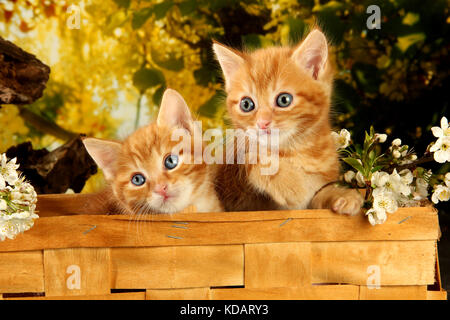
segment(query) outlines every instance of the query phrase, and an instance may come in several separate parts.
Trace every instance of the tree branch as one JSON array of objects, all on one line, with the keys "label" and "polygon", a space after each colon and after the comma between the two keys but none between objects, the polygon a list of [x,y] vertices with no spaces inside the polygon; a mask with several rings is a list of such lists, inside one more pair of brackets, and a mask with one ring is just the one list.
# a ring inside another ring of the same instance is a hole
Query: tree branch
[{"label": "tree branch", "polygon": [[64,129],[56,124],[29,110],[23,106],[19,105],[19,114],[27,123],[43,133],[49,134],[58,138],[65,141],[72,139],[78,136],[78,134]]}]

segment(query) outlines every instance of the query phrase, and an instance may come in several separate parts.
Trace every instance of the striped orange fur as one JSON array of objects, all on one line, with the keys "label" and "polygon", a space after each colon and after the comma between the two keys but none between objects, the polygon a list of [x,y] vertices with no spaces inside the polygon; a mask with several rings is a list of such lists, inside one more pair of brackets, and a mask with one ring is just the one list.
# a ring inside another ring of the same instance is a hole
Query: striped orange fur
[{"label": "striped orange fur", "polygon": [[[157,121],[137,130],[122,142],[88,138],[83,141],[89,153],[103,171],[108,182],[111,192],[109,201],[114,203],[116,208],[123,213],[171,213],[178,212],[192,205],[196,207],[197,211],[212,212],[218,212],[223,210],[214,190],[214,179],[217,170],[216,166],[203,163],[196,164],[192,161],[188,161],[188,156],[194,158],[194,140],[191,138],[192,149],[190,154],[184,150],[178,152],[179,164],[174,168],[169,170],[163,165],[167,156],[173,153],[174,147],[180,142],[172,139],[172,134],[176,128],[189,131],[190,136],[194,132],[195,127],[188,108],[182,97],[175,90],[167,89],[164,95]],[[134,174],[142,174],[145,178],[145,182],[140,186],[134,185],[131,181]],[[167,198],[158,193],[161,186],[165,186]],[[201,139],[201,134],[196,136]]]},{"label": "striped orange fur", "polygon": [[[279,129],[279,171],[273,175],[260,175],[261,164],[246,164],[244,169],[240,169],[240,181],[236,182],[233,175],[227,176],[226,172],[234,169],[222,169],[222,184],[240,185],[244,193],[255,193],[264,198],[270,197],[277,205],[281,209],[330,208],[339,213],[355,214],[360,211],[363,201],[359,193],[355,190],[340,188],[330,185],[320,190],[326,184],[338,179],[339,173],[338,153],[331,135],[330,114],[330,102],[332,90],[333,71],[328,58],[328,45],[325,36],[318,30],[314,30],[298,45],[291,47],[273,47],[261,49],[251,52],[241,52],[214,42],[213,47],[224,74],[228,113],[235,128],[246,129],[261,129],[261,123],[269,124],[269,128]],[[256,207],[254,197],[240,197],[227,194],[222,199],[233,201],[239,205],[225,203],[225,207],[250,209]],[[282,92],[292,95],[292,103],[287,107],[277,107],[277,98]],[[243,98],[250,98],[255,106],[251,112],[244,112],[240,104]]]}]

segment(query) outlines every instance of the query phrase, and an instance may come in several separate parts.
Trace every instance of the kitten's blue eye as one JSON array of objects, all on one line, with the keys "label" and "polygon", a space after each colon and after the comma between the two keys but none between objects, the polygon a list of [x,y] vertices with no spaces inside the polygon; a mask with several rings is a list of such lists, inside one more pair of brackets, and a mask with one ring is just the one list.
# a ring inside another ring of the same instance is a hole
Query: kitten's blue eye
[{"label": "kitten's blue eye", "polygon": [[145,177],[141,174],[136,174],[132,176],[131,181],[135,186],[142,186],[145,182],[146,181]]},{"label": "kitten's blue eye", "polygon": [[293,98],[291,94],[287,93],[283,93],[279,95],[278,96],[276,99],[276,103],[278,107],[280,107],[284,108],[290,106],[293,100]]},{"label": "kitten's blue eye", "polygon": [[171,155],[173,154],[169,155],[165,158],[164,163],[165,167],[169,170],[174,169],[178,164],[178,156],[176,155]]},{"label": "kitten's blue eye", "polygon": [[241,100],[240,105],[241,111],[248,112],[252,111],[255,107],[255,105],[251,98],[245,97]]}]

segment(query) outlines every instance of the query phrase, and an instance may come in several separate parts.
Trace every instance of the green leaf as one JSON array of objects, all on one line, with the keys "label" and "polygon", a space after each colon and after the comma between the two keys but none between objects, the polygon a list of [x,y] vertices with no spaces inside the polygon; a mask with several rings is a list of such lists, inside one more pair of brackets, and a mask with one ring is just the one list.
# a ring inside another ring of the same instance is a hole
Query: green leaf
[{"label": "green leaf", "polygon": [[245,47],[249,49],[253,49],[260,48],[262,43],[261,40],[261,36],[257,34],[249,34],[241,36],[242,41]]},{"label": "green leaf", "polygon": [[425,33],[421,32],[420,33],[416,33],[410,34],[403,36],[397,38],[397,46],[402,52],[406,52],[410,46],[411,46],[426,39],[426,37]]},{"label": "green leaf", "polygon": [[291,43],[297,43],[303,38],[305,33],[307,30],[307,26],[302,19],[293,18],[289,17],[287,22],[289,27],[289,39]]},{"label": "green leaf", "polygon": [[167,0],[169,1],[164,1],[155,5],[154,4],[153,10],[156,19],[159,20],[165,17],[167,12],[171,9],[174,4],[172,0]]},{"label": "green leaf", "polygon": [[364,169],[362,165],[355,159],[353,158],[349,158],[343,158],[342,160],[352,167],[357,170],[363,174],[364,174]]},{"label": "green leaf", "polygon": [[317,12],[316,15],[316,19],[322,30],[324,31],[328,38],[333,44],[338,45],[343,41],[344,37],[344,33],[350,28],[349,24],[343,22],[339,16],[337,12],[340,10],[344,10],[348,5],[341,2],[335,1],[330,1],[323,5],[316,5],[313,10]]},{"label": "green leaf", "polygon": [[327,3],[322,5],[320,4],[315,5],[312,11],[314,12],[326,10],[332,10],[334,11],[342,8],[343,4],[341,2],[332,0],[332,1],[327,2]]},{"label": "green leaf", "polygon": [[131,3],[131,0],[113,0],[118,6],[119,8],[123,8],[128,9]]},{"label": "green leaf", "polygon": [[223,105],[223,102],[226,96],[225,92],[221,90],[218,90],[208,101],[199,107],[198,112],[201,115],[206,117],[213,118],[217,112],[219,108]]},{"label": "green leaf", "polygon": [[334,83],[333,98],[333,104],[337,110],[335,111],[345,113],[352,111],[359,106],[360,102],[360,97],[354,88],[341,79],[337,79]]},{"label": "green leaf", "polygon": [[211,10],[214,11],[215,11],[228,6],[228,7],[232,7],[235,3],[239,1],[240,0],[208,0],[206,1],[209,5]]},{"label": "green leaf", "polygon": [[379,165],[381,166],[376,166],[372,168],[371,172],[373,173],[382,169],[384,166],[383,166]]},{"label": "green leaf", "polygon": [[178,6],[182,15],[184,16],[189,15],[197,9],[197,1],[195,0],[186,0],[188,1],[184,1],[178,4]]},{"label": "green leaf", "polygon": [[411,12],[408,12],[404,17],[402,20],[402,23],[406,25],[411,26],[417,23],[420,19],[420,14]]},{"label": "green leaf", "polygon": [[380,83],[379,72],[377,68],[374,65],[363,63],[358,62],[353,65],[351,72],[353,77],[361,91],[364,91],[368,93],[378,93],[378,88]]},{"label": "green leaf", "polygon": [[166,89],[166,87],[165,85],[161,85],[154,93],[152,99],[153,103],[158,106],[160,106],[163,94]]},{"label": "green leaf", "polygon": [[153,12],[153,8],[151,7],[146,7],[148,8],[143,8],[133,13],[132,23],[132,27],[133,29],[137,29],[143,26],[146,21],[152,16]]},{"label": "green leaf", "polygon": [[128,19],[128,17],[124,10],[119,10],[114,13],[108,17],[106,22],[106,26],[104,30],[105,34],[111,34],[116,28],[120,27],[125,24],[125,23]]},{"label": "green leaf", "polygon": [[176,58],[175,53],[169,53],[169,55],[168,59],[163,59],[157,51],[153,50],[151,50],[151,55],[153,62],[154,62],[159,66],[165,69],[173,71],[179,71],[183,69],[184,67],[184,59],[182,55],[180,58]]},{"label": "green leaf", "polygon": [[133,77],[133,85],[141,92],[145,92],[149,88],[154,87],[158,85],[165,85],[165,78],[162,72],[156,69],[144,68],[139,69],[141,70],[136,71]]},{"label": "green leaf", "polygon": [[205,87],[209,85],[209,83],[215,83],[216,79],[216,71],[211,69],[211,67],[205,66],[205,65],[200,68],[194,71],[193,74],[197,84]]}]

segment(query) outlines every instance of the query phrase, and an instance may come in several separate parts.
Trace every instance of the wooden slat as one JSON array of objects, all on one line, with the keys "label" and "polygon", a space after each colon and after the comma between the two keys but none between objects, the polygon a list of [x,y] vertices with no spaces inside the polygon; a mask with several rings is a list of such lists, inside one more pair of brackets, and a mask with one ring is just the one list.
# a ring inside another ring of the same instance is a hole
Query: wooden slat
[{"label": "wooden slat", "polygon": [[249,244],[245,245],[245,288],[260,288],[283,287],[294,287],[308,285],[311,283],[311,263],[310,259],[311,251],[311,247],[309,242],[301,242],[297,243],[279,243],[257,244]]},{"label": "wooden slat", "polygon": [[116,248],[111,250],[112,276],[112,288],[120,289],[133,288],[151,289],[168,288],[185,288],[219,286],[230,286],[243,285],[244,269],[243,245],[231,245],[229,246],[195,246],[148,248]]},{"label": "wooden slat", "polygon": [[[151,221],[180,222],[237,222],[262,221],[294,219],[322,219],[345,220],[351,220],[358,219],[358,217],[350,217],[347,215],[340,215],[326,209],[285,210],[259,211],[231,212],[195,212],[195,208],[189,207],[182,212],[174,214],[143,215],[138,218],[141,220]],[[432,207],[412,207],[408,208],[399,208],[395,215],[389,215],[396,224],[404,219],[402,217],[405,213],[409,213],[406,217],[411,216],[418,217],[422,215],[426,215],[437,216],[437,211]],[[114,215],[114,219],[129,220],[135,220],[135,217],[128,215]],[[362,215],[359,215],[362,221],[366,222],[367,218]],[[377,228],[382,226],[378,224]],[[398,217],[395,216],[399,213]]]},{"label": "wooden slat", "polygon": [[[107,215],[111,209],[114,209],[112,204],[108,201],[110,197],[110,189],[106,189],[97,193],[81,194],[48,194],[38,195],[38,198],[36,210],[40,217],[64,216],[73,215]],[[181,212],[186,213],[191,213],[196,212],[196,208],[193,206],[189,206]]]},{"label": "wooden slat", "polygon": [[422,286],[383,286],[378,289],[374,288],[369,288],[365,286],[360,286],[360,300],[427,300],[427,285]]},{"label": "wooden slat", "polygon": [[447,300],[447,292],[443,290],[441,291],[427,291],[427,300]]},{"label": "wooden slat", "polygon": [[[76,248],[74,249],[50,249],[44,251],[45,289],[46,296],[75,296],[98,295],[106,295],[110,293],[110,248]],[[79,277],[79,288],[71,286],[76,277]]]},{"label": "wooden slat", "polygon": [[32,297],[8,298],[4,300],[145,300],[146,292],[131,292],[129,293],[117,293],[101,295],[94,295],[72,296],[60,296],[46,297],[48,296],[42,297]]},{"label": "wooden slat", "polygon": [[88,214],[92,215],[103,214],[103,215],[108,214],[108,208],[106,200],[107,195],[103,193],[94,193],[90,194],[52,194],[38,195],[38,200],[36,206],[36,211],[40,217],[63,216],[81,214]]},{"label": "wooden slat", "polygon": [[44,272],[42,251],[30,251],[28,252],[22,252],[0,253],[0,292],[5,293],[34,292],[44,292]]},{"label": "wooden slat", "polygon": [[253,289],[241,288],[211,289],[211,299],[216,300],[358,300],[359,296],[359,287],[351,285],[318,285],[316,286],[306,286],[291,288],[277,288]]},{"label": "wooden slat", "polygon": [[147,290],[146,299],[149,300],[210,300],[210,288],[188,288],[186,289],[155,289]]},{"label": "wooden slat", "polygon": [[434,283],[435,261],[435,241],[370,241],[366,242],[320,242],[311,244],[311,259],[312,283],[344,283],[362,285],[367,285],[369,277],[374,270],[368,270],[368,266],[379,266],[380,274],[379,280],[381,285],[425,285]]},{"label": "wooden slat", "polygon": [[[42,218],[37,219],[33,228],[18,237],[13,241],[0,242],[0,251],[20,251],[54,248],[91,247],[125,247],[199,245],[208,245],[311,241],[355,241],[378,240],[437,240],[439,227],[437,213],[428,208],[401,208],[382,225],[371,226],[364,216],[351,217],[318,211],[323,216],[316,218],[310,213],[306,219],[304,211],[289,211],[290,216],[298,215],[304,218],[285,219],[286,211],[278,212],[282,219],[274,219],[273,211],[267,218],[263,213],[254,213],[249,215],[255,220],[257,215],[260,220],[240,221],[220,221],[214,222],[192,221],[182,225],[167,221],[158,221],[159,215],[151,216],[156,221],[134,221],[135,217],[109,216],[91,216],[85,215]],[[199,219],[207,214],[181,214],[183,218]],[[228,213],[210,214],[219,219],[222,215],[231,219]],[[248,213],[242,212],[239,216],[243,219]],[[234,220],[238,215],[232,215]]]}]

